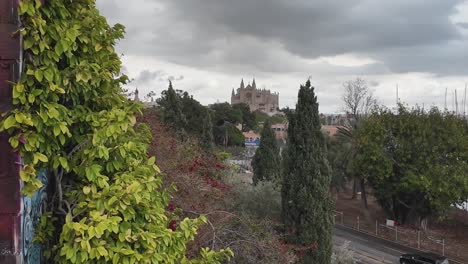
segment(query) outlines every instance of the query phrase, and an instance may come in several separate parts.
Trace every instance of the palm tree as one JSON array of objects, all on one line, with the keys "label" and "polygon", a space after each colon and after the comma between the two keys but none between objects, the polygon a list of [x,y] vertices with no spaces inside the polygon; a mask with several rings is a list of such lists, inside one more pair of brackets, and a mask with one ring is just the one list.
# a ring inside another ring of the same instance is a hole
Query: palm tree
[{"label": "palm tree", "polygon": [[346,179],[353,179],[353,194],[352,199],[356,199],[358,185],[361,191],[361,196],[364,205],[366,209],[368,208],[367,197],[365,186],[365,179],[358,172],[353,170],[351,166],[351,161],[358,151],[359,145],[357,136],[357,132],[359,128],[359,122],[355,122],[354,125],[350,125],[338,127],[338,131],[336,136],[338,141],[340,142],[342,146],[341,150],[343,150],[341,154],[343,162],[343,172]]}]

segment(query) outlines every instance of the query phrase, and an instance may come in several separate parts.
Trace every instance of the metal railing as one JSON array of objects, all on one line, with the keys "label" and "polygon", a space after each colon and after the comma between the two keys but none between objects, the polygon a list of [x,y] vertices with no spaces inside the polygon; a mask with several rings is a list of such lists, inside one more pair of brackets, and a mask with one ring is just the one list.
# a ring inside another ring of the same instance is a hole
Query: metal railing
[{"label": "metal railing", "polygon": [[425,231],[417,230],[395,226],[389,226],[376,220],[374,225],[370,225],[367,221],[362,221],[359,216],[355,217],[349,216],[348,218],[342,211],[333,211],[335,220],[335,224],[350,228],[362,233],[398,243],[398,244],[415,249],[425,251],[430,251],[438,253],[448,257],[456,263],[468,263],[465,261],[457,260],[461,257],[458,251],[446,251],[448,245],[446,239],[442,237],[435,237],[427,235]]}]

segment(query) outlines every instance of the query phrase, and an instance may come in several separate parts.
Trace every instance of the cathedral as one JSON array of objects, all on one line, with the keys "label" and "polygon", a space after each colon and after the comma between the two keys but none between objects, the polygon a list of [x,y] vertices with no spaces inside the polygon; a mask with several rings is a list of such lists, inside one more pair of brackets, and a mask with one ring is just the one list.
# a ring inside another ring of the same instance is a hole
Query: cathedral
[{"label": "cathedral", "polygon": [[235,93],[234,89],[232,90],[231,101],[231,105],[242,103],[247,104],[250,108],[251,111],[260,111],[272,115],[278,112],[279,108],[279,93],[271,93],[270,90],[261,89],[257,89],[254,78],[252,84],[249,83],[246,87],[244,84],[244,81],[242,80],[239,87]]}]

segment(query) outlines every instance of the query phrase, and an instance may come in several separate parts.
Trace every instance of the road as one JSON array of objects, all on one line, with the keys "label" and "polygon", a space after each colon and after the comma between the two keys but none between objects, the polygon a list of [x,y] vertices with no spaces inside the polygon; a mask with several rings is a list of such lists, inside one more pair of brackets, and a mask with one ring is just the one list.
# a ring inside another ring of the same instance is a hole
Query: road
[{"label": "road", "polygon": [[[399,256],[405,253],[417,253],[417,249],[412,249],[402,245],[370,235],[365,234],[352,229],[337,225],[335,225],[333,240],[335,248],[341,245],[346,241],[352,242],[349,246],[352,251],[354,251],[354,256],[358,263],[363,264],[375,264],[379,263],[390,264],[395,264],[399,263]],[[461,262],[450,260],[450,264],[462,264],[467,262]]]},{"label": "road", "polygon": [[346,241],[351,241],[349,248],[355,252],[354,256],[358,263],[368,264],[385,263],[394,264],[399,263],[399,255],[406,253],[402,248],[377,238],[372,238],[372,237],[363,235],[355,231],[340,227],[336,227],[334,233],[333,241],[335,246],[340,246]]}]

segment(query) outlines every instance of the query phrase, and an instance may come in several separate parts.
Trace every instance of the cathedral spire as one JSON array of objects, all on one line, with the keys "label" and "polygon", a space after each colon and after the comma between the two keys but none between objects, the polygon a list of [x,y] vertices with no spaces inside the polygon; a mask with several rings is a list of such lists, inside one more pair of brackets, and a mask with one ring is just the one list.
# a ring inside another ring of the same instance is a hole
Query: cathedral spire
[{"label": "cathedral spire", "polygon": [[235,96],[234,87],[232,90],[232,96]]},{"label": "cathedral spire", "polygon": [[241,90],[242,89],[246,88],[244,87],[244,83],[243,78],[242,78],[240,86]]},{"label": "cathedral spire", "polygon": [[136,89],[134,94],[135,96],[134,97],[134,101],[137,102],[141,101],[139,99],[139,92],[137,88]]},{"label": "cathedral spire", "polygon": [[255,88],[256,90],[256,85],[255,78],[253,78],[252,86],[254,90]]}]

